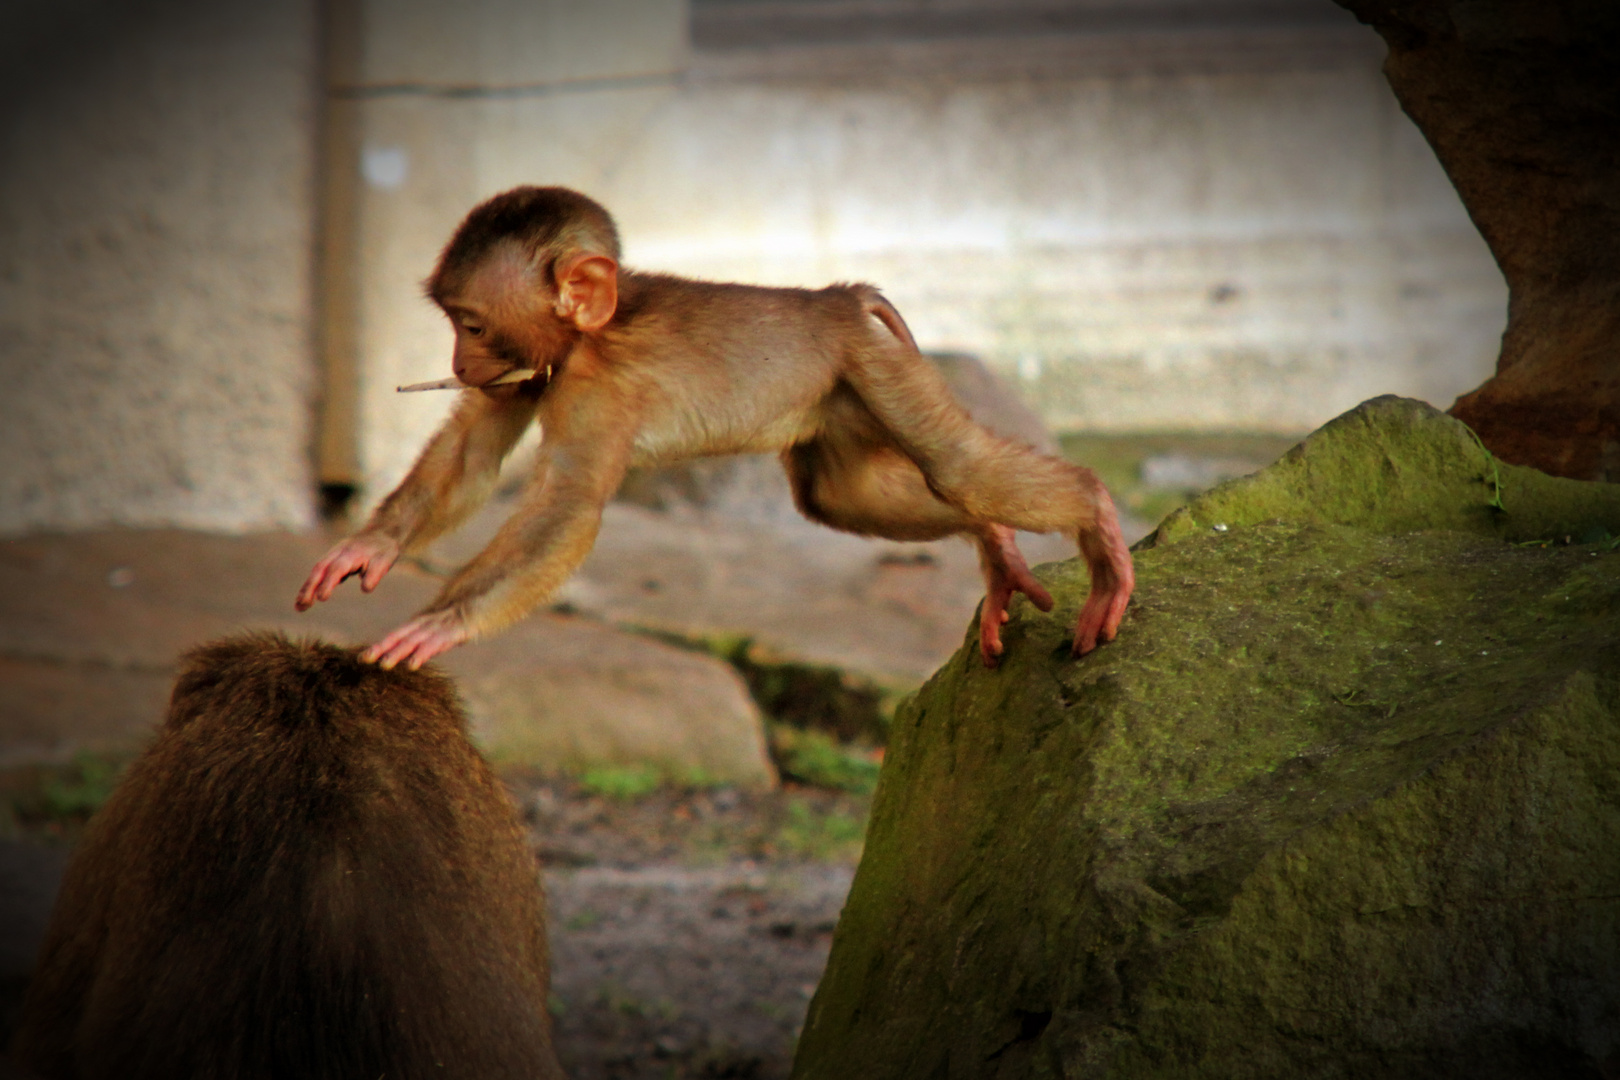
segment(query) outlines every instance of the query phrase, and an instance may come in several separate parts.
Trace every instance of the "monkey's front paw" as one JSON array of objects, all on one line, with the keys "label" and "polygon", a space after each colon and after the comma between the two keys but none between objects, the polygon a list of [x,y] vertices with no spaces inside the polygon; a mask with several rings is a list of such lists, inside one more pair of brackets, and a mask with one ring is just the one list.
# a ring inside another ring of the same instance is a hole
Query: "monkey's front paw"
[{"label": "monkey's front paw", "polygon": [[341,582],[352,576],[360,575],[362,591],[371,592],[396,561],[400,550],[398,543],[387,538],[362,534],[347,539],[335,547],[316,564],[295,598],[295,609],[305,611],[316,602],[328,600]]},{"label": "monkey's front paw", "polygon": [[454,609],[423,614],[396,629],[361,654],[362,660],[390,669],[403,662],[411,670],[417,670],[434,657],[468,640],[469,636],[461,616]]}]

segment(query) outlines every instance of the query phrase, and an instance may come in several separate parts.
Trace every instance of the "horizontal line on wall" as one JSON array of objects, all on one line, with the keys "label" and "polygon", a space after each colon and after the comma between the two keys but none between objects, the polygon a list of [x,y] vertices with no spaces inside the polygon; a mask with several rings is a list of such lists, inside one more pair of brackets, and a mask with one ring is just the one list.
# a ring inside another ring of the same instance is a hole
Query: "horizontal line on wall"
[{"label": "horizontal line on wall", "polygon": [[422,97],[457,100],[464,99],[504,99],[541,97],[562,94],[622,90],[674,85],[682,78],[683,72],[672,71],[639,75],[585,78],[501,85],[417,82],[391,82],[332,86],[328,91],[333,98],[362,100],[401,97]]},{"label": "horizontal line on wall", "polygon": [[1385,51],[1382,41],[1369,29],[1352,23],[1236,29],[1208,26],[1158,33],[1127,32],[881,41],[816,42],[731,49],[695,49],[687,79],[693,83],[780,81],[848,86],[916,81],[981,82],[1114,77],[1137,75],[1164,76],[1261,73],[1359,68],[1376,71]]},{"label": "horizontal line on wall", "polygon": [[1086,0],[1081,2],[933,4],[891,0],[818,0],[814,3],[761,0],[697,0],[692,7],[692,44],[700,51],[825,44],[845,44],[1007,36],[1082,35],[1119,33],[1173,33],[1199,29],[1252,30],[1357,25],[1353,14],[1325,0]]}]

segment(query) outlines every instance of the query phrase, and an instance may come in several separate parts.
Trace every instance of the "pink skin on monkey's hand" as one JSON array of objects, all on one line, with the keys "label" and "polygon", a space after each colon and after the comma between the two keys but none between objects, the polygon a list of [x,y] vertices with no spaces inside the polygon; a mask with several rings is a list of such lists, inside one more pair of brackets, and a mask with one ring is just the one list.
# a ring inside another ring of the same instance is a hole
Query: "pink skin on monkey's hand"
[{"label": "pink skin on monkey's hand", "polygon": [[417,670],[434,657],[468,640],[469,635],[461,617],[453,608],[421,615],[394,630],[362,653],[360,659],[390,669],[403,662],[409,670]]},{"label": "pink skin on monkey's hand", "polygon": [[352,576],[359,575],[362,590],[368,593],[374,590],[398,558],[400,550],[398,543],[385,537],[361,534],[347,539],[335,547],[317,563],[299,591],[295,601],[296,611],[307,611],[315,602],[328,600],[341,582]]}]

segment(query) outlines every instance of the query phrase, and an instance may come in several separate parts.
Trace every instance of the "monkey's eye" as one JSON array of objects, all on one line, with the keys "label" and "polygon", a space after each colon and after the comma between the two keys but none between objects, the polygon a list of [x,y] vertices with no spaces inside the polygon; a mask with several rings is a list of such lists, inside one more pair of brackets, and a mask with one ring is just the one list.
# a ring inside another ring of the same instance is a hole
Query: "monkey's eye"
[{"label": "monkey's eye", "polygon": [[463,324],[463,327],[470,337],[476,338],[481,337],[484,333],[484,327],[478,325],[468,324]]}]

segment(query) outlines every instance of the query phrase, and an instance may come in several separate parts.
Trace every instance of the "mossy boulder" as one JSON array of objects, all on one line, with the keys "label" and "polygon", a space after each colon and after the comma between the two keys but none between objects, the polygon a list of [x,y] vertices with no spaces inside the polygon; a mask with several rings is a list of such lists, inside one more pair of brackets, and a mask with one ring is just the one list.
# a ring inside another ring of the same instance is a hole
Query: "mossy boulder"
[{"label": "mossy boulder", "polygon": [[801,1040],[794,1075],[802,1080],[1075,1077],[1594,1077],[1620,1075],[1620,531],[1620,487],[1564,481],[1494,463],[1461,424],[1419,403],[1385,397],[1334,420],[1269,470],[1219,488],[1170,518],[1137,554],[1138,592],[1117,641],[1076,662],[1068,657],[1069,629],[1085,590],[1084,570],[1071,562],[1039,570],[1060,603],[1050,616],[1021,603],[1006,631],[1007,654],[999,670],[984,670],[970,641],[897,715],[860,866]]}]

